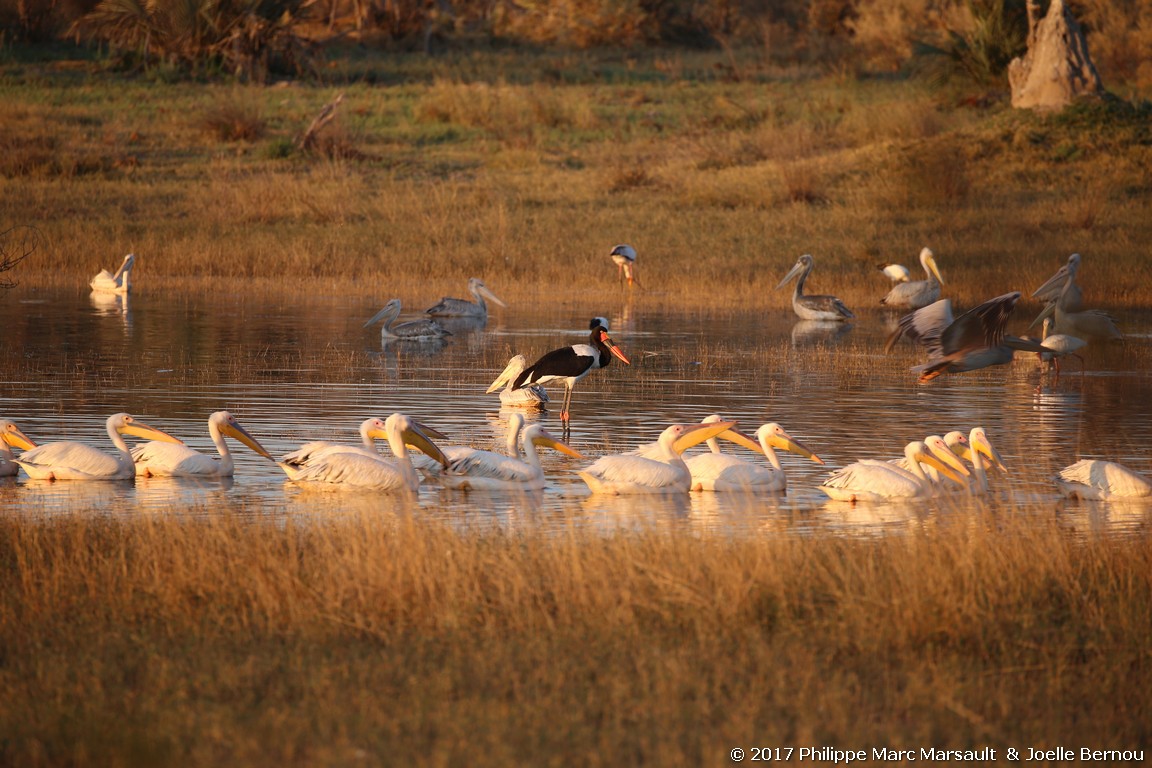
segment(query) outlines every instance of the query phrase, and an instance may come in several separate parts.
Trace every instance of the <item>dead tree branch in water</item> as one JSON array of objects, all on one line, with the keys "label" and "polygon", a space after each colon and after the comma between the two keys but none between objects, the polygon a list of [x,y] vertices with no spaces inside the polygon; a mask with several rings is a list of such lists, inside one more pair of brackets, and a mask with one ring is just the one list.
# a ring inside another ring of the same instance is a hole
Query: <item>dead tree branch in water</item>
[{"label": "dead tree branch in water", "polygon": [[[42,246],[44,238],[40,231],[33,227],[25,225],[17,225],[0,232],[0,274],[8,272]],[[0,289],[9,289],[17,285],[10,278],[0,277]]]}]

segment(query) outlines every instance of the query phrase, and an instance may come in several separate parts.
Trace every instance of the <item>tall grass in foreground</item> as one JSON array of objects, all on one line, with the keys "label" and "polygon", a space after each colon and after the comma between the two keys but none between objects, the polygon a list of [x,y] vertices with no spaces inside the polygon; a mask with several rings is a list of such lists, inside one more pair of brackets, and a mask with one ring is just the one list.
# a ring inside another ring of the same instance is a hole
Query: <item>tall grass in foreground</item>
[{"label": "tall grass in foreground", "polygon": [[755,745],[940,747],[1082,744],[1130,748],[1149,744],[1151,725],[1152,540],[1070,537],[1059,525],[989,516],[885,539],[762,539],[636,531],[459,530],[414,518],[402,509],[359,519],[255,523],[215,511],[204,518],[1,520],[0,528],[0,762],[13,765],[122,764],[235,765],[600,763],[727,764],[730,747]]}]

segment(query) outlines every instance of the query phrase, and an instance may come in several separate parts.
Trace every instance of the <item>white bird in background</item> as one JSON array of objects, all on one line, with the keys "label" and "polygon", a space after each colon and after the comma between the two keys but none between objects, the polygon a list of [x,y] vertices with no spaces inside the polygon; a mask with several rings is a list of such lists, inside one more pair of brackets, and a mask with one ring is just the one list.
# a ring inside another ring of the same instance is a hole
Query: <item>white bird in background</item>
[{"label": "white bird in background", "polygon": [[219,460],[185,445],[167,442],[151,441],[137,446],[131,450],[138,476],[177,477],[231,477],[234,473],[234,460],[225,440],[225,436],[237,439],[263,457],[274,460],[270,453],[227,411],[216,411],[208,419],[209,434],[219,454]]},{"label": "white bird in background", "polygon": [[544,387],[537,384],[528,385],[518,389],[513,388],[516,379],[529,365],[524,355],[518,354],[510,359],[506,367],[501,373],[488,387],[485,394],[490,394],[499,390],[499,396],[502,407],[532,409],[543,409],[550,400]]},{"label": "white bird in background", "polygon": [[1082,339],[1066,334],[1060,334],[1050,333],[1053,323],[1051,318],[1047,317],[1043,319],[1041,345],[1050,351],[1038,353],[1042,362],[1046,363],[1049,369],[1054,369],[1057,375],[1060,371],[1059,358],[1066,356],[1072,356],[1079,359],[1082,373],[1084,368],[1084,358],[1077,352],[1088,344]]},{"label": "white bird in background", "polygon": [[805,295],[803,291],[805,282],[814,267],[813,256],[804,253],[777,286],[777,291],[795,277],[797,278],[792,298],[792,305],[796,315],[805,320],[847,321],[856,317],[844,304],[839,298],[829,295]]},{"label": "white bird in background", "polygon": [[539,424],[532,424],[523,430],[521,438],[524,455],[523,461],[516,455],[509,456],[489,451],[474,451],[451,462],[440,477],[444,487],[465,490],[536,490],[544,488],[546,483],[544,474],[536,448],[540,446],[548,447],[579,459],[584,458],[581,454],[552,436]]},{"label": "white bird in background", "polygon": [[486,320],[488,313],[485,298],[502,307],[508,306],[487,288],[481,279],[473,277],[468,281],[468,290],[476,301],[472,302],[457,298],[443,297],[439,303],[427,309],[424,313],[436,317],[451,317],[470,318],[480,320]]},{"label": "white bird in background", "polygon": [[631,494],[670,493],[687,493],[691,488],[692,475],[680,454],[693,444],[698,444],[731,428],[736,423],[730,421],[705,424],[675,424],[663,430],[658,441],[658,450],[651,455],[625,454],[604,456],[578,473],[593,493]]},{"label": "white bird in background", "polygon": [[882,305],[894,308],[918,309],[937,301],[940,297],[943,280],[938,269],[933,252],[925,246],[920,253],[920,262],[927,276],[926,280],[900,282],[893,286],[887,295],[879,301]]},{"label": "white bird in background", "polygon": [[22,450],[30,450],[36,447],[35,443],[23,433],[15,423],[9,420],[0,420],[0,477],[13,477],[17,475],[19,470],[19,465],[15,463],[15,457],[10,448],[18,448]]},{"label": "white bird in background", "polygon": [[[317,457],[305,467],[290,475],[292,481],[305,487],[334,489],[343,488],[414,491],[418,489],[420,478],[410,459],[407,445],[411,445],[445,465],[449,463],[443,453],[416,422],[404,414],[394,413],[385,420],[385,435],[394,458],[390,460],[382,456],[373,457],[360,452],[346,452],[327,453]],[[287,473],[287,468],[281,463]]]},{"label": "white bird in background", "polygon": [[[736,429],[728,430],[707,441],[710,452],[693,456],[684,460],[692,475],[691,491],[761,491],[784,492],[787,486],[787,478],[774,448],[792,452],[821,464],[825,463],[806,447],[794,439],[777,423],[766,423],[757,430],[755,443]],[[769,463],[752,462],[721,452],[717,438],[726,439],[764,455]],[[721,420],[718,415],[711,415],[702,423],[714,423]]]},{"label": "white bird in background", "polygon": [[415,341],[429,341],[441,339],[452,334],[433,320],[424,318],[398,323],[394,323],[401,310],[401,300],[393,298],[383,308],[364,324],[365,329],[378,322],[383,322],[381,330],[382,341],[386,342],[398,340]]},{"label": "white bird in background", "polygon": [[877,268],[893,283],[903,283],[910,281],[910,271],[903,265],[891,263],[877,265]]},{"label": "white bird in background", "polygon": [[905,448],[905,456],[912,470],[906,470],[884,461],[862,460],[834,471],[819,488],[831,498],[840,501],[880,501],[931,497],[937,489],[921,467],[921,463],[934,467],[945,476],[963,485],[962,477],[971,475],[940,436],[932,436],[927,441],[911,441]]},{"label": "white bird in background", "polygon": [[182,443],[179,439],[136,420],[128,413],[118,413],[108,418],[106,423],[107,433],[119,453],[112,455],[86,444],[72,441],[64,441],[48,443],[27,451],[17,458],[16,462],[23,468],[30,478],[53,480],[126,480],[135,478],[135,466],[128,446],[122,435],[128,434],[145,439],[176,443]]},{"label": "white bird in background", "polygon": [[129,252],[124,258],[122,263],[116,272],[112,273],[107,270],[102,270],[94,276],[90,282],[90,286],[94,292],[121,294],[127,294],[131,291],[130,280],[130,274],[134,265],[135,255]]},{"label": "white bird in background", "polygon": [[626,244],[617,244],[610,252],[611,259],[618,267],[618,276],[622,281],[626,280],[628,285],[639,284],[639,280],[636,274],[636,264],[637,254],[634,248]]},{"label": "white bird in background", "polygon": [[1143,475],[1120,464],[1108,461],[1084,459],[1077,462],[1061,470],[1055,480],[1057,487],[1065,497],[1093,500],[1105,500],[1121,498],[1143,498],[1152,496],[1152,481]]}]

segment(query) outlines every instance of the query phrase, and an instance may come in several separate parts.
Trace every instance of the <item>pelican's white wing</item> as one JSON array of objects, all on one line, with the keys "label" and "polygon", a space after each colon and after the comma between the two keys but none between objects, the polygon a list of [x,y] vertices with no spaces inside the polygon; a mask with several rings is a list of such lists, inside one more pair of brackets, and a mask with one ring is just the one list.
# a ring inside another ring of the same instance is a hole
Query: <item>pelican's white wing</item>
[{"label": "pelican's white wing", "polygon": [[751,490],[784,491],[787,484],[785,473],[766,464],[750,462],[732,455],[710,452],[690,457],[685,462],[692,475],[691,490]]},{"label": "pelican's white wing", "polygon": [[70,440],[45,444],[22,454],[16,460],[29,476],[34,479],[45,479],[51,477],[61,480],[70,479],[125,479],[134,476],[130,473],[123,477],[123,467],[117,457],[95,447]]},{"label": "pelican's white wing", "polygon": [[133,461],[137,466],[138,473],[159,476],[215,476],[219,474],[220,461],[185,445],[158,441],[149,441],[133,448],[131,452]]},{"label": "pelican's white wing", "polygon": [[634,493],[669,491],[689,491],[691,477],[685,466],[668,463],[635,455],[615,455],[603,457],[578,473],[594,492]]},{"label": "pelican's white wing", "polygon": [[885,462],[869,462],[854,463],[833,472],[820,487],[830,498],[847,501],[880,500],[907,498],[916,498],[925,495],[925,489],[915,477]]},{"label": "pelican's white wing", "polygon": [[1132,498],[1152,496],[1152,483],[1143,475],[1114,462],[1095,460],[1081,460],[1060,471],[1056,479],[1057,484],[1063,494],[1071,498],[1104,499],[1121,497]]},{"label": "pelican's white wing", "polygon": [[366,488],[383,490],[402,489],[407,487],[402,473],[396,466],[380,457],[375,458],[369,455],[352,451],[330,452],[316,459],[290,476],[294,482],[306,484],[322,484],[337,488]]}]

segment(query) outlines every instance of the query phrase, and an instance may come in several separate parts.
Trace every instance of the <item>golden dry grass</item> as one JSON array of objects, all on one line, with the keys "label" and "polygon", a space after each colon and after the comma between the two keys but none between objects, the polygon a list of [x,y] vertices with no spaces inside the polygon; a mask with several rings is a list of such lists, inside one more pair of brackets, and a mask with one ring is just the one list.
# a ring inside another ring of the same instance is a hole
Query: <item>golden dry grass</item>
[{"label": "golden dry grass", "polygon": [[0,520],[0,649],[0,754],[6,764],[340,765],[353,761],[424,764],[594,763],[725,764],[729,748],[742,744],[931,747],[1080,744],[1132,748],[1148,743],[1148,631],[1152,624],[1152,548],[1148,539],[1081,538],[1044,519],[975,514],[964,521],[877,540],[736,537],[645,532],[457,530],[414,518],[402,507],[357,519],[255,523],[210,509],[199,518]]}]

